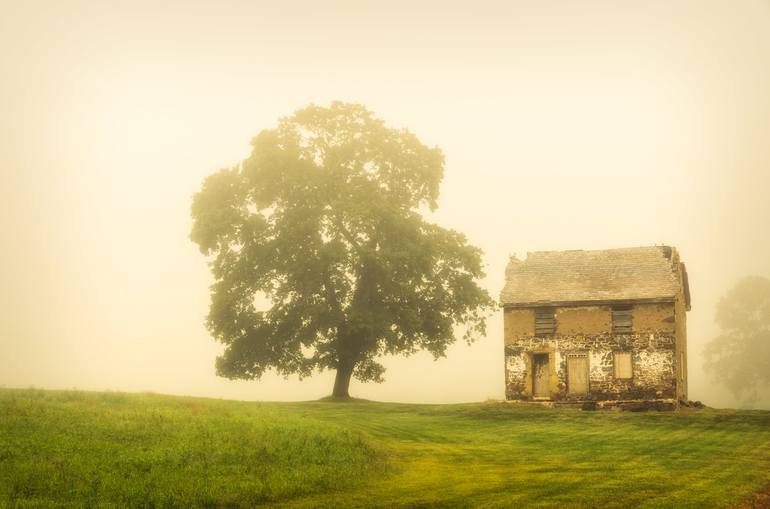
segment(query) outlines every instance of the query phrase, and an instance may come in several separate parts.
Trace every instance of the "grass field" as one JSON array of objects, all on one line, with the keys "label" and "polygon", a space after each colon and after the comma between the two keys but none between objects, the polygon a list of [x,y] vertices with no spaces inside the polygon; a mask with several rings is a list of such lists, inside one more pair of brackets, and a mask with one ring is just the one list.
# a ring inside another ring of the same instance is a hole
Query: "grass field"
[{"label": "grass field", "polygon": [[360,402],[255,403],[137,394],[0,389],[0,507],[250,507],[262,504],[278,507],[562,507],[655,508],[733,507],[770,485],[770,412],[718,410],[678,413],[615,413],[523,407],[499,403],[452,405],[414,405]]}]

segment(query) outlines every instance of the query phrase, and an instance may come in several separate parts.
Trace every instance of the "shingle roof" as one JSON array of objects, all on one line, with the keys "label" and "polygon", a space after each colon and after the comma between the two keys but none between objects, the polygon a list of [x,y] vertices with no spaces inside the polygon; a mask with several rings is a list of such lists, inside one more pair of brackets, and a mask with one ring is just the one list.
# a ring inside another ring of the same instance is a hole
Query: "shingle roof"
[{"label": "shingle roof", "polygon": [[684,290],[679,279],[679,261],[675,250],[666,246],[652,246],[590,251],[579,250],[567,251],[548,251],[529,253],[523,262],[512,256],[506,269],[506,282],[501,294],[502,305],[531,305],[561,303],[601,301],[624,301],[662,299],[673,299]]}]

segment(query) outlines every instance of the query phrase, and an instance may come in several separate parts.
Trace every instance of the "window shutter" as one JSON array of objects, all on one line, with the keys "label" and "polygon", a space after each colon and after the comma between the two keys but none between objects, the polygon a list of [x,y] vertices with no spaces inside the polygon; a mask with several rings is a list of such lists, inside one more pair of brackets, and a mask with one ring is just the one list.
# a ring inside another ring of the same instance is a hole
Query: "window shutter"
[{"label": "window shutter", "polygon": [[626,307],[613,307],[612,312],[612,330],[613,334],[630,334],[633,332],[632,323],[632,309],[630,306]]},{"label": "window shutter", "polygon": [[555,332],[555,315],[553,309],[539,309],[535,311],[535,336],[542,336],[553,335]]}]

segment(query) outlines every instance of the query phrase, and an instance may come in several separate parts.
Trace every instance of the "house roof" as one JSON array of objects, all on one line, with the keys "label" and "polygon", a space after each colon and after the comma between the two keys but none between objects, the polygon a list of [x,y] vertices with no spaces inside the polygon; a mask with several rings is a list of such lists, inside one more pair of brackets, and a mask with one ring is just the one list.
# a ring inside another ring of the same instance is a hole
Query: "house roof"
[{"label": "house roof", "polygon": [[674,300],[680,294],[684,295],[689,310],[689,291],[684,266],[680,262],[676,250],[666,245],[587,251],[582,250],[562,251],[547,251],[528,253],[524,262],[512,256],[506,269],[506,282],[501,294],[502,305],[521,306],[552,305],[557,304],[645,300],[650,301]]}]

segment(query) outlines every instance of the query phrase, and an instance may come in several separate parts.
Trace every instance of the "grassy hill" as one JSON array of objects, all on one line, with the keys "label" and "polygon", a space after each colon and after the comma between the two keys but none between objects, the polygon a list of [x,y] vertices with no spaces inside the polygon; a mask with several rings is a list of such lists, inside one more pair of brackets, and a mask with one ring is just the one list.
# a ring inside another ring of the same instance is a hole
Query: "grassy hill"
[{"label": "grassy hill", "polygon": [[719,410],[679,413],[615,413],[522,407],[499,403],[452,405],[415,405],[357,402],[254,403],[140,394],[41,391],[0,389],[0,507],[250,507],[263,504],[279,507],[610,507],[732,507],[770,485],[770,412]]}]

